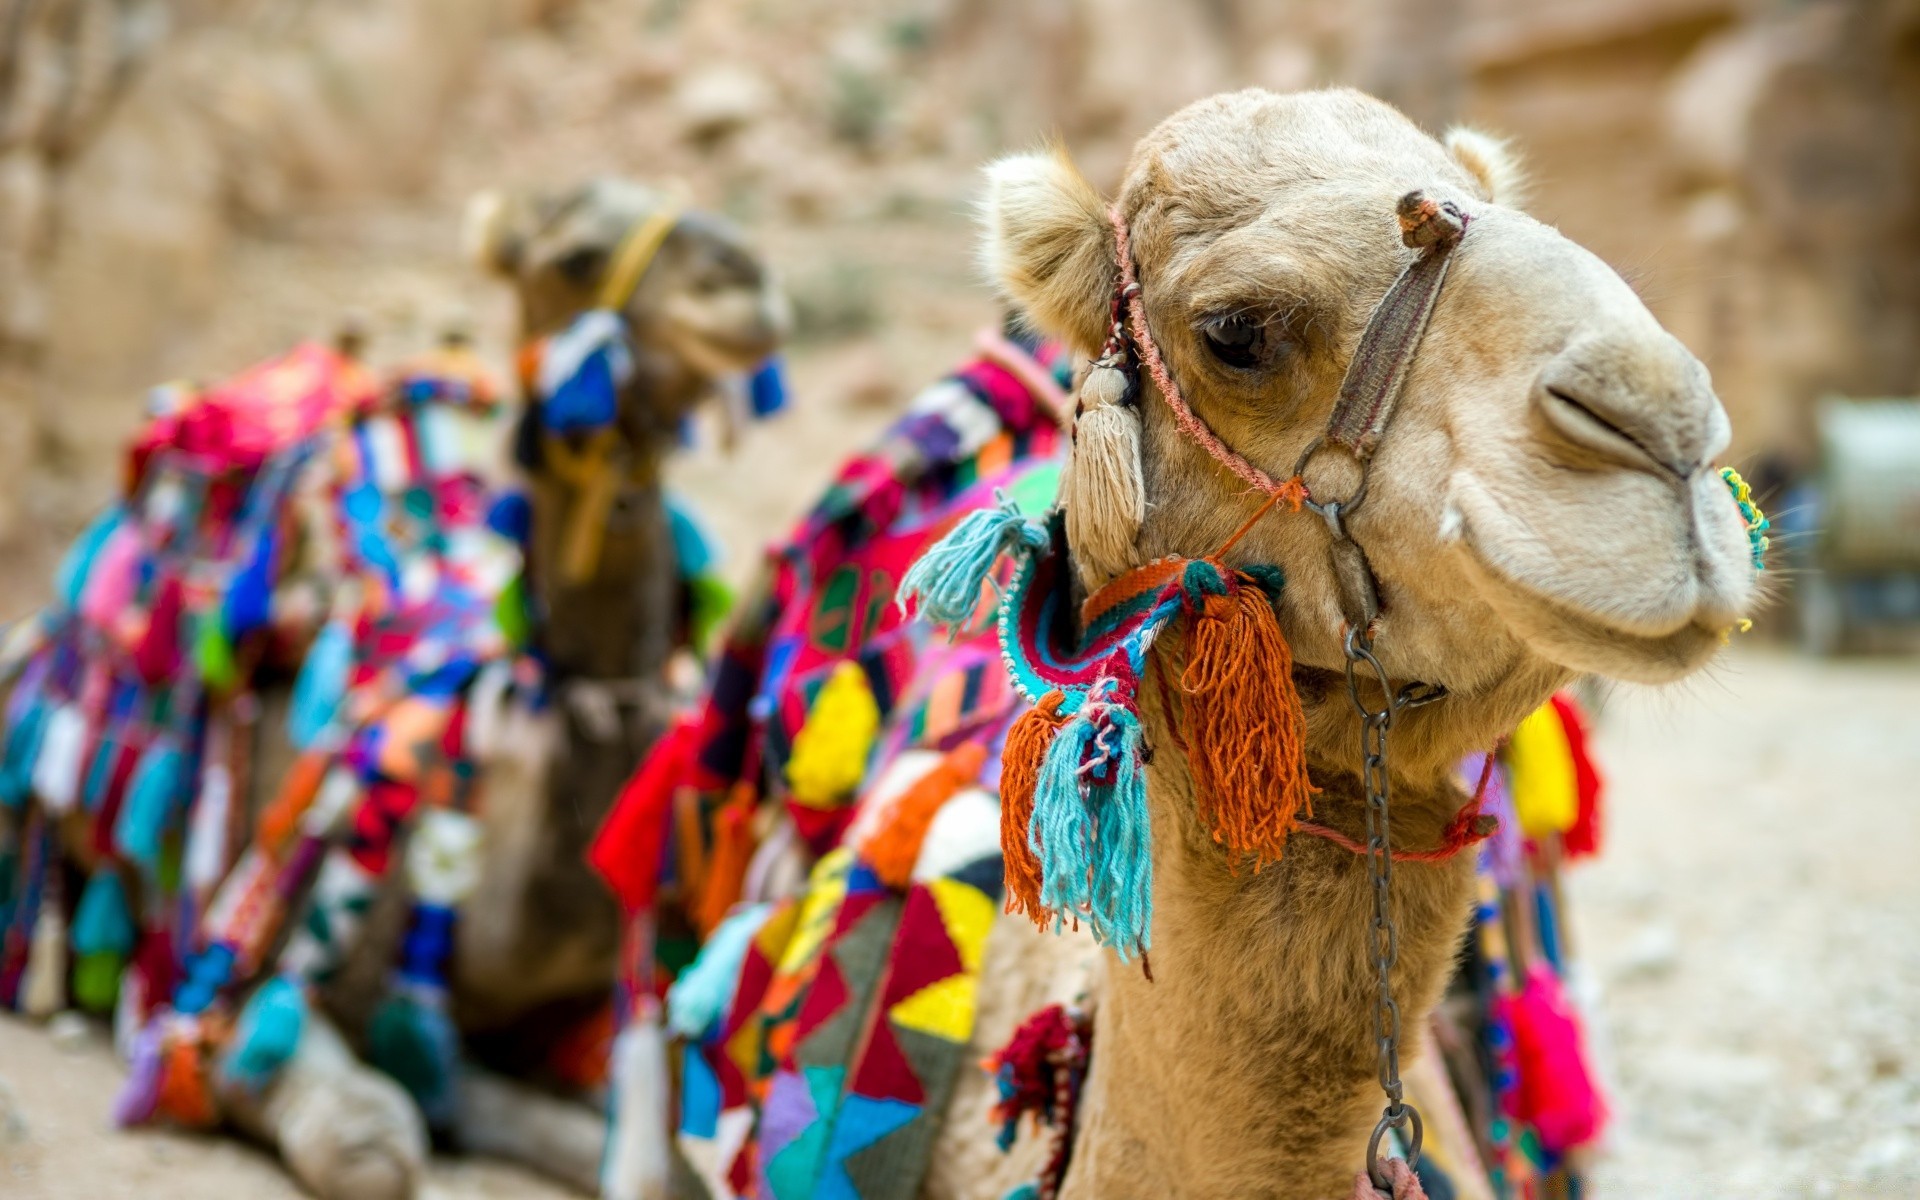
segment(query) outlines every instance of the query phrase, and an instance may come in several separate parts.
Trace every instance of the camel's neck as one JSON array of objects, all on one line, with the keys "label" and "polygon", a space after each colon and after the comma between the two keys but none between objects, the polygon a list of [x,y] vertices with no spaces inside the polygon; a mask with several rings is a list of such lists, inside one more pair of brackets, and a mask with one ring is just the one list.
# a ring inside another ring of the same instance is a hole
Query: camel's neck
[{"label": "camel's neck", "polygon": [[[1143,715],[1151,744],[1160,749],[1148,771],[1154,851],[1152,976],[1111,958],[1096,1017],[1093,1063],[1066,1197],[1075,1200],[1161,1196],[1322,1200],[1349,1193],[1380,1103],[1372,1016],[1375,979],[1368,936],[1371,897],[1365,860],[1327,841],[1295,834],[1281,862],[1259,871],[1235,870],[1194,818],[1192,784],[1163,712],[1151,702]],[[1394,913],[1400,929],[1395,993],[1404,1016],[1403,1058],[1410,1054],[1441,991],[1468,915],[1472,874],[1471,853],[1434,865],[1400,863],[1395,872]],[[1400,846],[1431,847],[1463,797],[1441,771],[1423,781],[1395,775],[1394,837]],[[1365,818],[1357,781],[1347,768],[1314,764],[1316,819],[1349,834],[1358,834]],[[1317,731],[1346,724],[1316,714]]]}]

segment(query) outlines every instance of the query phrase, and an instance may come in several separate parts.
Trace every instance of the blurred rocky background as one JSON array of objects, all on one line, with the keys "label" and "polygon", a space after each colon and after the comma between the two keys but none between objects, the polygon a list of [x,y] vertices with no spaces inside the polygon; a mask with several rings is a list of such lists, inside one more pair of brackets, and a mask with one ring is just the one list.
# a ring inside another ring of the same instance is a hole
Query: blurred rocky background
[{"label": "blurred rocky background", "polygon": [[622,172],[672,181],[755,230],[786,272],[800,308],[803,401],[847,406],[856,427],[959,352],[958,335],[990,312],[972,273],[965,212],[982,159],[1059,134],[1100,182],[1114,179],[1132,138],[1184,100],[1242,83],[1288,88],[1347,81],[1391,98],[1431,127],[1464,120],[1513,137],[1532,167],[1532,210],[1611,259],[1712,367],[1737,429],[1736,457],[1805,453],[1812,401],[1825,390],[1888,395],[1920,389],[1920,3],[1904,0],[892,0],[0,0],[0,554],[34,565],[110,487],[113,457],[151,382],[227,371],[356,315],[394,351],[460,321],[503,357],[512,332],[503,299],[457,260],[459,204],[474,187]]}]

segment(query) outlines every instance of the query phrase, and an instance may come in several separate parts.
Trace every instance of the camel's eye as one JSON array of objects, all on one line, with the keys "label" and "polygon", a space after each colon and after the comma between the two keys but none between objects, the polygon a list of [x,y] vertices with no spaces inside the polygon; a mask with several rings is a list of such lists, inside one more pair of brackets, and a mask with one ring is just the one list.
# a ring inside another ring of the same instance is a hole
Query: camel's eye
[{"label": "camel's eye", "polygon": [[1237,315],[1213,319],[1203,325],[1202,332],[1211,354],[1222,363],[1238,369],[1250,369],[1260,365],[1265,357],[1267,337],[1265,326],[1249,317]]},{"label": "camel's eye", "polygon": [[603,267],[606,257],[603,251],[594,247],[582,247],[569,252],[555,262],[556,268],[563,277],[575,285],[585,286],[594,282]]}]

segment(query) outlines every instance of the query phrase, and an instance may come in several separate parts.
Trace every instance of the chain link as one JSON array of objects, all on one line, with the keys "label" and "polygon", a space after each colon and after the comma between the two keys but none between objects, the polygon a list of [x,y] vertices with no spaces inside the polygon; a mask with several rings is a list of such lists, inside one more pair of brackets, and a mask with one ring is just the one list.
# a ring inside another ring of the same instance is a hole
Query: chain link
[{"label": "chain link", "polygon": [[[1392,909],[1391,803],[1389,733],[1399,711],[1441,699],[1445,689],[1413,683],[1396,692],[1374,652],[1371,638],[1360,628],[1349,628],[1345,637],[1345,673],[1350,702],[1361,719],[1362,783],[1365,800],[1367,858],[1372,899],[1369,945],[1377,976],[1373,1012],[1378,1078],[1387,1102],[1369,1140],[1366,1161],[1368,1176],[1377,1188],[1389,1189],[1389,1181],[1380,1164],[1379,1151],[1389,1129],[1408,1129],[1406,1156],[1409,1168],[1419,1162],[1424,1126],[1417,1109],[1405,1101],[1399,1058],[1401,1015],[1392,990],[1392,973],[1397,963],[1399,935]],[[1374,711],[1361,696],[1362,666],[1379,685],[1383,707]]]}]

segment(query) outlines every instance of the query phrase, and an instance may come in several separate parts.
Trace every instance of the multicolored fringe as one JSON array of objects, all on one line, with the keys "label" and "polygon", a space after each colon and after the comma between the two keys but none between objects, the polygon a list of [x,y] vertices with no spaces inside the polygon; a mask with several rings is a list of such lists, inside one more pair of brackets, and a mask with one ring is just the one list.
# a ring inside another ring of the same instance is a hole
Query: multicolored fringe
[{"label": "multicolored fringe", "polygon": [[1007,1044],[983,1065],[994,1074],[999,1096],[991,1114],[1000,1126],[996,1141],[1003,1154],[1013,1148],[1021,1118],[1031,1116],[1035,1125],[1053,1130],[1054,1146],[1036,1181],[1010,1192],[1005,1200],[1055,1200],[1071,1161],[1079,1099],[1090,1059],[1092,1028],[1091,1018],[1079,1009],[1055,1004],[1032,1014],[1015,1032]]},{"label": "multicolored fringe", "polygon": [[[126,496],[75,543],[8,706],[0,794],[39,831],[51,817],[85,816],[97,861],[73,908],[72,961],[14,930],[45,931],[64,917],[65,899],[45,885],[48,849],[38,843],[24,878],[0,870],[0,910],[13,909],[0,957],[0,998],[38,1011],[72,1002],[114,1015],[134,1068],[116,1111],[121,1121],[215,1122],[219,1089],[263,1089],[298,1050],[313,994],[348,954],[381,877],[404,860],[417,908],[371,1039],[377,1058],[407,1084],[436,1123],[448,1116],[456,1045],[446,1014],[446,968],[457,911],[479,866],[478,825],[468,811],[475,760],[465,735],[471,685],[490,663],[523,696],[538,692],[538,667],[517,656],[525,625],[503,601],[521,570],[520,544],[498,517],[506,503],[488,488],[498,397],[469,352],[453,347],[383,379],[328,349],[308,345],[207,391],[173,388],[128,455]],[[285,674],[298,665],[286,734],[302,752],[282,780],[253,780],[254,690],[264,673]],[[274,789],[255,821],[245,819],[256,783]]]},{"label": "multicolored fringe", "polygon": [[[1459,1002],[1441,1006],[1435,1042],[1467,1131],[1467,1144],[1442,1146],[1443,1158],[1483,1168],[1493,1194],[1503,1200],[1581,1193],[1581,1152],[1603,1134],[1608,1111],[1579,1011],[1576,961],[1562,914],[1559,865],[1599,847],[1600,781],[1586,751],[1585,720],[1573,698],[1562,693],[1529,717],[1493,762],[1482,804],[1499,819],[1499,831],[1482,846],[1474,929],[1467,958],[1452,985]],[[1461,778],[1472,781],[1488,770],[1479,756],[1462,766]]]},{"label": "multicolored fringe", "polygon": [[1303,717],[1291,680],[1292,660],[1274,613],[1282,578],[1271,568],[1235,569],[1218,559],[1163,559],[1126,573],[1088,598],[1074,622],[1066,615],[1071,593],[1060,516],[1043,526],[1005,505],[973,514],[924,555],[902,582],[898,602],[959,634],[970,625],[1004,555],[1014,561],[1012,581],[999,602],[998,631],[1004,663],[1016,686],[1035,706],[1014,723],[1004,750],[1001,788],[1008,905],[1044,926],[1085,919],[1096,937],[1126,960],[1151,949],[1152,872],[1139,693],[1153,645],[1176,622],[1185,619],[1184,663],[1170,692],[1182,701],[1177,719],[1194,783],[1199,820],[1235,862],[1249,861],[1254,869],[1279,858],[1300,817],[1310,815],[1312,788],[1304,768]]},{"label": "multicolored fringe", "polygon": [[1734,498],[1746,527],[1754,569],[1762,572],[1765,568],[1765,556],[1770,544],[1766,535],[1771,527],[1769,520],[1753,499],[1750,486],[1734,468],[1721,468],[1720,474]]}]

